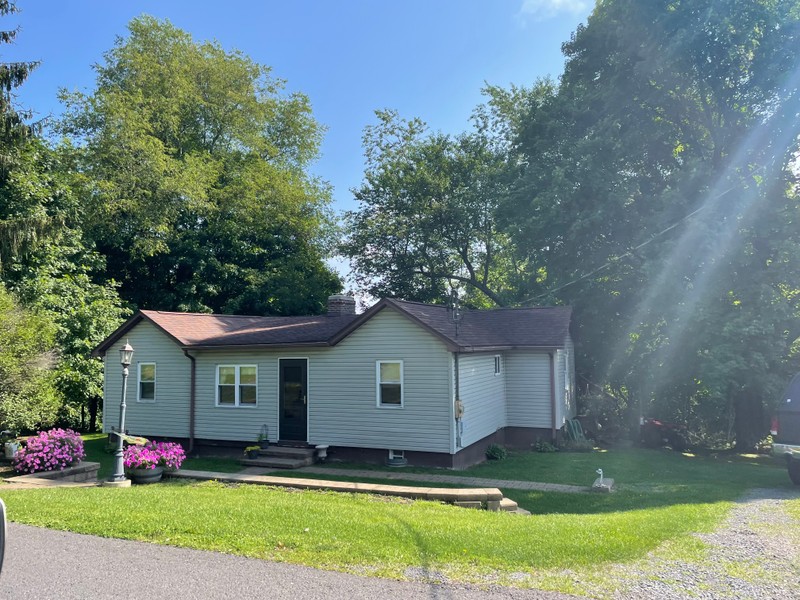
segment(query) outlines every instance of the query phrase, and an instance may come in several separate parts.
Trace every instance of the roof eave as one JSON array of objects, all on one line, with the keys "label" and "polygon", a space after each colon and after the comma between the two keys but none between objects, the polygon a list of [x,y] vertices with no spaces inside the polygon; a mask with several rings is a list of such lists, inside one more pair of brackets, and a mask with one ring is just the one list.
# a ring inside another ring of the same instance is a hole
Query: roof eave
[{"label": "roof eave", "polygon": [[182,344],[181,348],[187,350],[241,350],[264,349],[285,349],[296,348],[319,347],[327,347],[331,344],[326,341],[320,341],[318,342],[277,343],[271,344],[255,344],[251,343],[245,344]]},{"label": "roof eave", "polygon": [[126,333],[142,320],[145,316],[139,310],[108,336],[97,346],[91,351],[90,356],[93,358],[104,357],[108,349]]},{"label": "roof eave", "polygon": [[175,336],[156,321],[150,317],[142,310],[139,310],[131,317],[94,349],[91,354],[92,357],[104,357],[107,350],[123,336],[141,321],[146,320],[153,325],[180,347],[184,346],[185,342]]},{"label": "roof eave", "polygon": [[564,348],[564,346],[540,345],[513,345],[491,346],[479,346],[459,346],[452,351],[464,353],[493,352],[517,350],[527,350],[547,352],[559,350]]}]

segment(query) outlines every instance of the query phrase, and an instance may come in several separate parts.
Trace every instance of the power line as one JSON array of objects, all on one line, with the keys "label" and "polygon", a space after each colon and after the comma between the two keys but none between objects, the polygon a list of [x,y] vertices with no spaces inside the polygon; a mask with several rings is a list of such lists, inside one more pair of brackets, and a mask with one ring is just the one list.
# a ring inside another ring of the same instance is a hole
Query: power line
[{"label": "power line", "polygon": [[[591,277],[597,273],[626,258],[633,256],[636,252],[677,227],[691,218],[712,204],[736,189],[745,187],[747,183],[742,183],[734,185],[723,191],[696,209],[662,230],[651,236],[650,238],[619,256],[613,257],[598,267],[546,292],[523,299],[517,304],[522,305],[555,293],[565,288],[580,282]],[[755,175],[766,168],[767,165],[763,165],[751,173],[751,176]]]}]

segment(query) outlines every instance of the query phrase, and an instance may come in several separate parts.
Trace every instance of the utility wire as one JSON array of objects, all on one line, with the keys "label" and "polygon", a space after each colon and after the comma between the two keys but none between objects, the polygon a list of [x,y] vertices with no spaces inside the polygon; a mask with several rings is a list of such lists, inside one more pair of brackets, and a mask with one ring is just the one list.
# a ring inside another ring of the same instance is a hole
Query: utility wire
[{"label": "utility wire", "polygon": [[[720,193],[709,201],[662,230],[653,235],[645,241],[619,256],[613,257],[598,267],[546,292],[523,299],[517,304],[522,305],[555,293],[565,288],[580,282],[607,268],[625,258],[633,256],[636,252],[677,227],[691,218],[721,198],[741,187],[745,187],[747,183],[741,183],[732,186]],[[752,177],[765,169],[767,165],[763,165],[751,173]]]}]

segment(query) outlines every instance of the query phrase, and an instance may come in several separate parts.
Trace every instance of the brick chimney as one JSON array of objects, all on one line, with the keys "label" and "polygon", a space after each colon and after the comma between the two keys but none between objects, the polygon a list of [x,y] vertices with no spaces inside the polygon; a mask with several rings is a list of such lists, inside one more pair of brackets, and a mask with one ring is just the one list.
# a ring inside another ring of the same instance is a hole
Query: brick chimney
[{"label": "brick chimney", "polygon": [[327,316],[342,316],[355,315],[356,309],[356,303],[353,297],[341,294],[328,296],[327,311]]}]

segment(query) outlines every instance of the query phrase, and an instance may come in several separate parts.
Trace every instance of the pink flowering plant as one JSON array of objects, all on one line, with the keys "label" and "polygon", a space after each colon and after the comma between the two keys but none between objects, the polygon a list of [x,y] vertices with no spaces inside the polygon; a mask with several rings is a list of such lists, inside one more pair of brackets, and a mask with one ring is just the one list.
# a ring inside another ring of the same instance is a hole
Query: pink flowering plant
[{"label": "pink flowering plant", "polygon": [[19,473],[31,473],[54,470],[62,470],[85,457],[84,442],[76,431],[58,428],[47,431],[43,431],[29,438],[19,450],[13,460],[13,468]]},{"label": "pink flowering plant", "polygon": [[154,469],[159,466],[169,470],[178,470],[185,459],[185,452],[180,444],[168,442],[149,442],[143,445],[130,445],[125,448],[123,455],[123,461],[126,469]]}]

